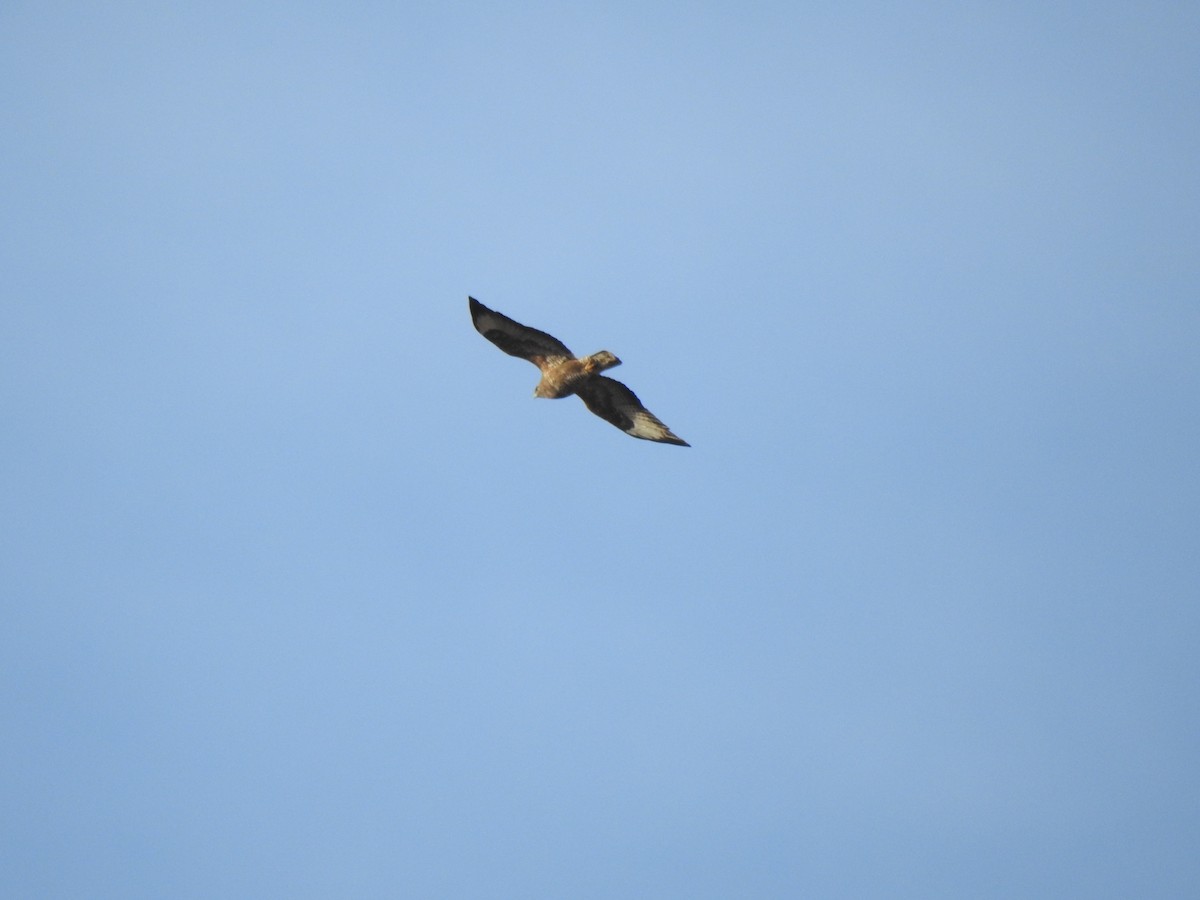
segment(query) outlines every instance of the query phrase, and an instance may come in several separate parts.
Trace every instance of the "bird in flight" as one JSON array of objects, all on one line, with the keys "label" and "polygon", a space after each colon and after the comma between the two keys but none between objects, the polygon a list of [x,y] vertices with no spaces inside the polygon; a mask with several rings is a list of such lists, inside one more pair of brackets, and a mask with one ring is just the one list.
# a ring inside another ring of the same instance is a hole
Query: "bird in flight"
[{"label": "bird in flight", "polygon": [[643,406],[633,391],[620,382],[599,374],[603,370],[620,365],[621,361],[611,352],[604,350],[578,359],[561,341],[546,333],[521,324],[469,297],[470,312],[477,331],[507,354],[531,361],[541,372],[541,379],[534,391],[534,396],[552,399],[578,395],[590,411],[635,438],[690,447]]}]

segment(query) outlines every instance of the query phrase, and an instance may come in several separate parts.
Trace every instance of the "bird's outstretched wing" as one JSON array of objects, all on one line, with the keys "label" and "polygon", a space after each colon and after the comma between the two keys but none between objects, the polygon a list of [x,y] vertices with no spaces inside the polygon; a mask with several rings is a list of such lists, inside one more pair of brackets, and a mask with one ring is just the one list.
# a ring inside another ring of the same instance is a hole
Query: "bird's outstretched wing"
[{"label": "bird's outstretched wing", "polygon": [[547,363],[574,358],[573,354],[561,341],[546,333],[521,324],[506,316],[487,307],[472,297],[469,297],[470,312],[477,331],[507,354],[528,360],[541,368]]},{"label": "bird's outstretched wing", "polygon": [[644,407],[632,390],[619,381],[603,376],[596,375],[586,380],[576,392],[590,411],[633,437],[683,446],[690,446]]}]

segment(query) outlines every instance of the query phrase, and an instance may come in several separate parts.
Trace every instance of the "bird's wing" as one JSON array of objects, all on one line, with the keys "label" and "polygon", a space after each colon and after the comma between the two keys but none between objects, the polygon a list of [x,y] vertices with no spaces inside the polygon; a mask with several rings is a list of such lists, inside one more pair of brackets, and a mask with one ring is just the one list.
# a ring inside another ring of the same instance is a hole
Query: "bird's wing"
[{"label": "bird's wing", "polygon": [[574,358],[572,353],[561,341],[546,333],[521,324],[502,314],[492,310],[472,297],[469,298],[470,311],[476,330],[507,354],[526,359],[541,368],[548,362]]},{"label": "bird's wing", "polygon": [[633,437],[683,446],[691,446],[680,438],[644,407],[632,390],[619,381],[598,375],[587,379],[576,391],[590,411]]}]

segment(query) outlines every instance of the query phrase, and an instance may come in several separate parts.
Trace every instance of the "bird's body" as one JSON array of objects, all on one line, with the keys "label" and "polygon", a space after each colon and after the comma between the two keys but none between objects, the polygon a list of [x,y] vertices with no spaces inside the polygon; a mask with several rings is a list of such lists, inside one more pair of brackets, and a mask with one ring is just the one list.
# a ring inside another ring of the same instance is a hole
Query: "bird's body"
[{"label": "bird's body", "polygon": [[590,378],[605,369],[620,365],[620,360],[608,351],[601,351],[588,357],[558,361],[545,364],[541,367],[542,377],[534,392],[535,397],[555,399],[566,397],[576,393],[579,388],[584,386]]},{"label": "bird's body", "polygon": [[598,373],[622,363],[615,355],[605,350],[580,358],[575,357],[562,342],[548,334],[521,324],[469,297],[469,304],[474,326],[482,335],[506,353],[533,362],[539,369],[542,377],[534,391],[534,397],[557,399],[575,394],[581,398],[590,411],[634,437],[690,447],[642,405],[632,390],[620,382]]}]

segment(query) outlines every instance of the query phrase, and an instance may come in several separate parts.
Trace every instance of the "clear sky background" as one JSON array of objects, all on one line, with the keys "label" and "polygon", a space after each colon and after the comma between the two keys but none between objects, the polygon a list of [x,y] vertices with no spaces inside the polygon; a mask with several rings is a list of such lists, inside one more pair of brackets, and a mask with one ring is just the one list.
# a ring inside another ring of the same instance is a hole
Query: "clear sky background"
[{"label": "clear sky background", "polygon": [[[0,6],[0,449],[3,622],[0,632],[0,894],[6,897],[1186,897],[1200,877],[1200,7],[1185,3],[478,3],[6,3]],[[584,352],[610,348],[625,361],[616,372],[692,449],[632,440],[574,401],[533,400],[535,369],[494,349],[471,328],[467,294]]]}]

